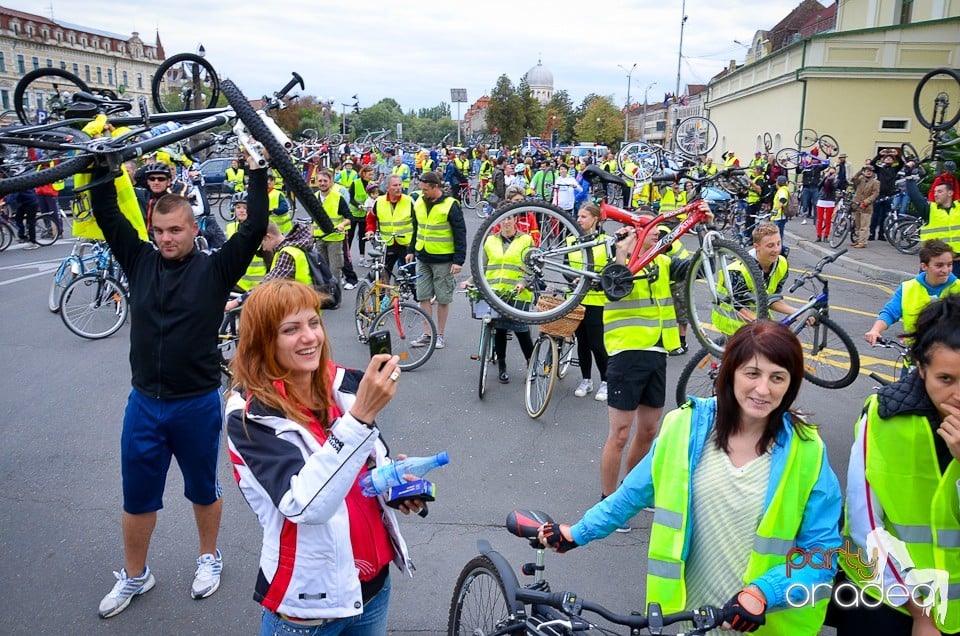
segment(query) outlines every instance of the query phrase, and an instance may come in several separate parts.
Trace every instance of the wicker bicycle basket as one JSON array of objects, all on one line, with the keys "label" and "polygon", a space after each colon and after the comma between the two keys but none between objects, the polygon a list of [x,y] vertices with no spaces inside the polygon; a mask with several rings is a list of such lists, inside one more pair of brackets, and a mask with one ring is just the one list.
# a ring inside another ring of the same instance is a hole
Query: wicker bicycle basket
[{"label": "wicker bicycle basket", "polygon": [[[582,305],[578,305],[574,310],[559,319],[539,325],[539,332],[562,338],[567,338],[573,335],[576,329],[583,318],[585,313],[585,309]],[[562,299],[552,296],[541,295],[538,299],[536,308],[540,311],[547,311],[559,305],[562,301]]]}]

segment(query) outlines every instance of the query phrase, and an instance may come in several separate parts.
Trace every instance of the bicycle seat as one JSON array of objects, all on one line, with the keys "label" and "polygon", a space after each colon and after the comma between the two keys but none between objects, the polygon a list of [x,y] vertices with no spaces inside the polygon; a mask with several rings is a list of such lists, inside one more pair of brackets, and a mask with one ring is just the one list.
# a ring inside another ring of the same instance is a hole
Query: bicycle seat
[{"label": "bicycle seat", "polygon": [[132,101],[127,100],[123,100],[118,97],[111,91],[103,91],[102,94],[95,94],[85,91],[79,91],[73,94],[73,101],[68,109],[68,115],[75,111],[81,114],[77,116],[83,116],[89,114],[92,108],[93,115],[95,115],[102,109],[108,112],[113,113],[124,111],[131,111],[133,107]]},{"label": "bicycle seat", "polygon": [[627,185],[623,178],[608,172],[594,165],[589,165],[581,173],[584,179],[591,183],[595,179],[604,183],[627,187]]},{"label": "bicycle seat", "polygon": [[518,509],[510,512],[508,516],[505,524],[508,531],[517,536],[522,538],[533,539],[537,537],[539,527],[545,523],[553,523],[553,519],[548,514],[534,510]]}]

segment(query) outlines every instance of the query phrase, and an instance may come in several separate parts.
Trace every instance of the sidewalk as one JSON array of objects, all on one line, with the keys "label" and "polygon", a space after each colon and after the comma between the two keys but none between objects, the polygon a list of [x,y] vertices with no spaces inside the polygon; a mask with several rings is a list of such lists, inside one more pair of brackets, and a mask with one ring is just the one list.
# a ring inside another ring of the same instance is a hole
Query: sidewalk
[{"label": "sidewalk", "polygon": [[[869,241],[867,249],[852,249],[852,245],[848,240],[841,248],[849,248],[846,254],[841,257],[835,262],[845,269],[862,274],[870,279],[896,284],[915,277],[919,271],[919,259],[917,255],[906,255],[899,252],[885,241]],[[790,248],[803,250],[817,257],[823,257],[836,251],[827,243],[816,243],[816,229],[812,219],[804,226],[798,217],[788,221],[785,232],[785,243]]]}]

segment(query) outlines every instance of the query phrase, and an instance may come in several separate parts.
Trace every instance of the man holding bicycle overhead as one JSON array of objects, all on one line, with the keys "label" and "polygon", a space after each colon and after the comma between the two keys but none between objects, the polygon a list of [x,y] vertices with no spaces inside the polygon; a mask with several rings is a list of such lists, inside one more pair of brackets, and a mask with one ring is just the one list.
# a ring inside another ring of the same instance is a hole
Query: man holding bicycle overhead
[{"label": "man holding bicycle overhead", "polygon": [[960,217],[960,201],[956,200],[954,189],[952,184],[946,181],[939,184],[934,188],[934,200],[929,202],[920,194],[915,179],[907,178],[906,183],[907,194],[924,223],[920,230],[920,238],[925,241],[931,239],[940,239],[949,245],[953,251],[953,274],[960,277]]},{"label": "man holding bicycle overhead", "polygon": [[198,228],[189,201],[171,193],[159,198],[152,210],[152,231],[156,246],[142,239],[119,211],[113,178],[91,190],[92,212],[116,258],[129,279],[131,316],[130,357],[132,384],[121,435],[124,565],[115,575],[117,582],[100,603],[99,616],[109,618],[125,610],[132,598],[153,588],[155,580],[146,559],[171,459],[175,456],[183,476],[185,496],[192,502],[199,536],[199,556],[190,595],[195,599],[206,598],[218,590],[222,563],[217,541],[222,505],[217,466],[222,426],[218,332],[228,294],[242,276],[264,237],[267,224],[266,170],[251,171],[248,218],[218,252],[209,255],[194,248]]}]

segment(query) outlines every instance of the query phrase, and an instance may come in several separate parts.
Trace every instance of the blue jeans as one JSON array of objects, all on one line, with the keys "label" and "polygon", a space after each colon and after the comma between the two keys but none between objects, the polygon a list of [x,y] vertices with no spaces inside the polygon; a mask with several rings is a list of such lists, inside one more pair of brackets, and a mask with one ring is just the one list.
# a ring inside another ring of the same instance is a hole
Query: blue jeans
[{"label": "blue jeans", "polygon": [[295,622],[285,620],[276,613],[263,609],[260,636],[382,636],[387,633],[388,615],[391,584],[389,575],[382,589],[365,605],[361,614],[347,618],[339,619],[321,626],[302,626]]},{"label": "blue jeans", "polygon": [[804,187],[801,192],[800,202],[800,214],[808,218],[812,218],[815,210],[815,207],[818,196],[818,191],[816,187]]}]

